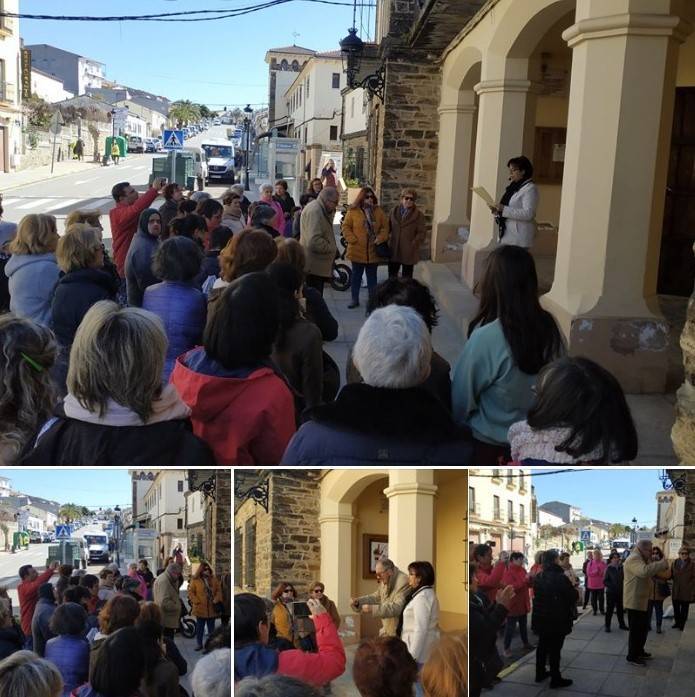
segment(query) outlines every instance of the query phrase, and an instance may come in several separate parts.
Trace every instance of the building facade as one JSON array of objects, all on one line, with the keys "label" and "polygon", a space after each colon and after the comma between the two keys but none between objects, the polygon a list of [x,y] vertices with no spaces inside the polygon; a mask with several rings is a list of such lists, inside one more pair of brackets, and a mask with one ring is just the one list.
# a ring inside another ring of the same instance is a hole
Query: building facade
[{"label": "building facade", "polygon": [[565,523],[570,523],[575,521],[582,517],[582,512],[580,508],[560,501],[549,501],[538,506],[539,516],[541,511],[547,512],[560,518]]},{"label": "building facade", "polygon": [[59,102],[74,97],[74,93],[70,92],[64,88],[62,80],[57,77],[44,72],[32,66],[31,71],[31,94],[40,98],[49,103]]},{"label": "building facade", "polygon": [[105,75],[105,65],[95,60],[46,44],[36,44],[26,46],[31,52],[32,66],[49,75],[54,76],[61,80],[66,90],[77,96],[84,95],[88,88],[98,88],[102,86]]},{"label": "building facade", "polygon": [[530,469],[494,469],[486,470],[470,469],[468,486],[470,520],[469,527],[469,542],[476,544],[494,542],[496,557],[500,550],[521,552],[528,557],[532,552],[534,543],[532,493]]},{"label": "building facade", "polygon": [[367,178],[367,162],[369,149],[367,112],[368,102],[367,94],[363,88],[352,89],[344,88],[343,93],[342,118],[341,134],[343,149],[343,175],[348,185],[352,182],[363,183]]},{"label": "building facade", "polygon": [[[471,289],[480,276],[486,257],[496,245],[496,224],[483,200],[471,194],[471,186],[482,186],[498,201],[508,181],[507,160],[524,153],[536,164],[534,178],[541,191],[537,220],[544,224],[533,253],[548,266],[548,292],[541,301],[557,320],[572,352],[592,358],[611,371],[629,393],[666,392],[682,381],[669,356],[672,328],[662,314],[661,295],[690,295],[695,269],[692,247],[695,233],[685,222],[694,204],[692,166],[686,154],[690,137],[687,115],[695,98],[695,5],[685,0],[610,0],[468,0],[381,0],[378,15],[378,57],[367,70],[381,63],[386,73],[385,101],[371,100],[370,125],[378,134],[372,173],[384,204],[394,204],[401,186],[416,184],[432,231],[429,252],[434,261],[461,261],[461,281]],[[471,229],[467,243],[461,247],[457,231],[463,226]]]},{"label": "building facade", "polygon": [[[206,559],[211,565],[217,576],[231,573],[231,528],[232,514],[231,491],[231,473],[229,469],[204,470],[197,469],[187,471],[189,491],[202,494],[202,498],[198,498],[190,511],[193,521],[197,521],[201,516],[197,503],[202,504],[202,528],[195,522],[187,533],[189,556],[193,552],[198,552],[199,558]],[[190,546],[192,541],[196,547]]]},{"label": "building facade", "polygon": [[428,560],[433,564],[437,575],[436,590],[440,605],[440,626],[446,631],[466,628],[467,548],[465,537],[467,506],[460,493],[466,486],[467,472],[455,470],[310,470],[235,472],[235,498],[234,531],[235,542],[234,581],[236,588],[268,597],[277,583],[291,581],[304,598],[312,582],[320,580],[326,585],[326,593],[336,604],[343,620],[339,631],[347,644],[378,633],[379,622],[371,616],[353,614],[349,598],[373,592],[376,587],[373,565],[378,555],[385,554],[403,571],[411,561]]},{"label": "building facade", "polygon": [[188,488],[184,470],[175,470],[157,470],[143,499],[143,504],[147,526],[156,530],[161,534],[167,533],[172,535],[181,536],[185,535],[185,500],[184,495]]},{"label": "building facade", "polygon": [[[19,18],[1,17],[0,22],[0,172],[9,172],[15,170],[20,164],[23,145],[21,99],[20,54],[20,27]],[[3,10],[16,13],[20,10],[18,0],[8,0],[2,3]]]}]

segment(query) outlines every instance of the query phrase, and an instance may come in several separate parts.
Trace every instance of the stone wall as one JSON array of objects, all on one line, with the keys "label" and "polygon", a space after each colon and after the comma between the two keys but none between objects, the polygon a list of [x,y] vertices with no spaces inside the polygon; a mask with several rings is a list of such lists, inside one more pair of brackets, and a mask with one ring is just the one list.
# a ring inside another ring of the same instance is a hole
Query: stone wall
[{"label": "stone wall", "polygon": [[216,497],[212,507],[212,529],[213,533],[211,537],[212,546],[211,561],[214,565],[215,574],[231,573],[231,470],[216,470]]},{"label": "stone wall", "polygon": [[[235,588],[263,595],[270,595],[271,581],[271,560],[272,556],[271,543],[271,514],[266,512],[261,506],[248,499],[237,508],[234,517],[234,531],[240,531],[242,544],[234,549],[235,559],[240,558],[240,565],[242,573],[241,578],[234,578]],[[247,549],[246,524],[248,520],[254,521],[256,526],[255,584],[246,586],[245,581],[247,575]]]},{"label": "stone wall", "polygon": [[[380,204],[387,211],[398,203],[401,189],[406,186],[414,187],[418,193],[417,205],[425,215],[429,233],[433,217],[438,140],[440,71],[423,53],[412,50],[393,52],[386,63],[386,93],[382,119],[379,126],[376,186],[380,194]],[[429,254],[429,239],[423,246],[423,252]]]},{"label": "stone wall", "polygon": [[318,579],[320,568],[320,526],[318,521],[320,505],[320,482],[321,472],[317,470],[310,470],[305,472],[293,471],[282,472],[271,476],[270,506],[272,514],[272,558],[271,587],[283,581],[292,583],[300,594],[308,592],[309,584]]}]

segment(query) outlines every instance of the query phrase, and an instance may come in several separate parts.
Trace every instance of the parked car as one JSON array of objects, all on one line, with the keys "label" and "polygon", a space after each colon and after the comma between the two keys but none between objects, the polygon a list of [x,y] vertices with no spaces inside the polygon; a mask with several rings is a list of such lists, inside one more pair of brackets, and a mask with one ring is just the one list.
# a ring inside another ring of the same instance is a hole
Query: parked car
[{"label": "parked car", "polygon": [[145,139],[139,136],[132,136],[132,135],[128,137],[127,146],[128,152],[136,152],[141,153],[145,152]]},{"label": "parked car", "polygon": [[145,152],[148,153],[153,152],[151,153],[157,152],[157,145],[158,141],[154,138],[145,138]]},{"label": "parked car", "polygon": [[233,184],[235,180],[235,150],[233,145],[229,141],[223,140],[210,140],[202,143],[202,147],[207,156],[208,164],[208,179],[215,179],[226,180]]},{"label": "parked car", "polygon": [[44,532],[42,536],[42,542],[44,543],[48,543],[52,542],[54,538],[53,534],[48,532]]},{"label": "parked car", "polygon": [[30,543],[42,543],[43,541],[42,537],[42,533],[38,531],[30,531],[29,535],[29,539]]}]

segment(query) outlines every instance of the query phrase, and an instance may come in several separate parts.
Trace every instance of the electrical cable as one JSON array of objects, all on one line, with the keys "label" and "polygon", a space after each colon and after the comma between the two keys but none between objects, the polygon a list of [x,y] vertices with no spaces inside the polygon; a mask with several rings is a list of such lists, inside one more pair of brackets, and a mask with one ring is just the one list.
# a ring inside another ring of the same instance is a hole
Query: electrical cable
[{"label": "electrical cable", "polygon": [[575,468],[573,469],[569,469],[542,471],[537,471],[534,469],[532,473],[524,473],[514,474],[510,473],[508,469],[500,470],[500,474],[476,474],[469,472],[467,477],[490,478],[520,478],[532,476],[535,477],[561,474],[575,472],[591,471],[591,468]]}]

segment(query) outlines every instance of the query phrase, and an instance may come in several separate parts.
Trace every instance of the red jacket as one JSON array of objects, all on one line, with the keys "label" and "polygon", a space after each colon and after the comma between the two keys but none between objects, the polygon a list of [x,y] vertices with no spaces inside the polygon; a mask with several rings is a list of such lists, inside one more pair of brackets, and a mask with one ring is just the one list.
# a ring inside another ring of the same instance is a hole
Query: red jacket
[{"label": "red jacket", "polygon": [[24,580],[17,587],[18,596],[20,607],[21,628],[26,636],[31,636],[31,625],[34,612],[38,599],[38,591],[40,586],[50,580],[54,573],[53,569],[47,569],[33,581]]},{"label": "red jacket", "polygon": [[530,586],[529,577],[525,569],[510,562],[503,574],[501,584],[503,588],[511,584],[515,591],[515,595],[510,604],[508,611],[508,615],[513,617],[527,615],[530,611],[530,600],[528,591]]},{"label": "red jacket", "polygon": [[329,614],[324,613],[312,619],[316,628],[316,640],[318,648],[318,653],[310,653],[295,649],[279,652],[277,673],[294,677],[316,686],[324,685],[342,675],[345,669],[346,660],[344,648]]},{"label": "red jacket", "polygon": [[131,242],[137,230],[138,220],[142,211],[149,207],[159,194],[156,189],[151,188],[139,197],[133,204],[128,205],[124,202],[119,202],[109,212],[114,260],[120,277],[124,279],[124,270],[126,258]]},{"label": "red jacket", "polygon": [[293,396],[285,382],[269,367],[256,368],[244,377],[227,377],[197,372],[195,360],[201,358],[202,349],[195,349],[177,359],[170,379],[177,389],[182,399],[192,409],[191,418],[194,433],[211,447],[217,463],[221,465],[275,465],[279,463],[296,428]]},{"label": "red jacket", "polygon": [[504,562],[498,561],[497,564],[486,569],[479,565],[475,573],[477,578],[479,590],[485,593],[490,602],[495,602],[497,590],[501,587],[502,578],[506,568]]}]

